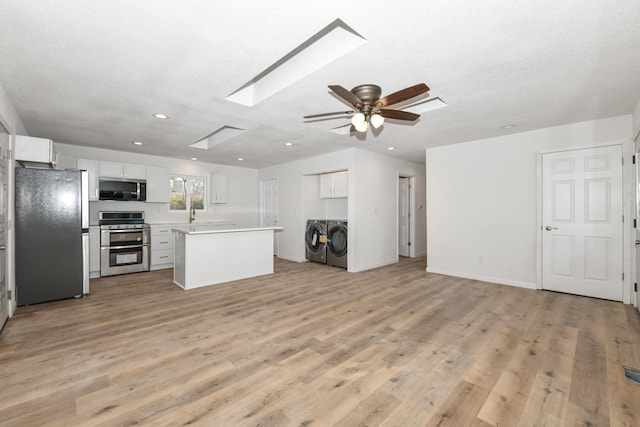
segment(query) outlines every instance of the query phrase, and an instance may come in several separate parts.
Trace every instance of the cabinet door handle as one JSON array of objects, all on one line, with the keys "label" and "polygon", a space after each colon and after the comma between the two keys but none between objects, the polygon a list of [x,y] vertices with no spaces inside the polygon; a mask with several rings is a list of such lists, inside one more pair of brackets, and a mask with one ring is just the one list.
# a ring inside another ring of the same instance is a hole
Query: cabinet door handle
[{"label": "cabinet door handle", "polygon": [[162,259],[163,258],[168,258],[168,256],[162,256],[158,257]]},{"label": "cabinet door handle", "polygon": [[170,243],[167,241],[163,241],[165,242],[158,242],[161,244],[166,244]]}]

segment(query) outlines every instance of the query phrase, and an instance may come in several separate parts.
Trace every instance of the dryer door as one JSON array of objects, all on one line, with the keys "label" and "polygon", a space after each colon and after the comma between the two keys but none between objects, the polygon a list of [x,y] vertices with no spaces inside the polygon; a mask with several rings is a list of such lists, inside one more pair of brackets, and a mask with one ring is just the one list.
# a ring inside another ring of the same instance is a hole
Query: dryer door
[{"label": "dryer door", "polygon": [[338,257],[344,256],[347,252],[347,227],[343,224],[336,224],[329,229],[327,235],[327,242],[329,251]]}]

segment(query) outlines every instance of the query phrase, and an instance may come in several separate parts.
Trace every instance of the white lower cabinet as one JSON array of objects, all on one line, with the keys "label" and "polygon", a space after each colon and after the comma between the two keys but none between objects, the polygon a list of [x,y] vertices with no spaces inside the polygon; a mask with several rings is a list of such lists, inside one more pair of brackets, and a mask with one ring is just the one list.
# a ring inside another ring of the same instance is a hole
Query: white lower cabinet
[{"label": "white lower cabinet", "polygon": [[95,278],[100,277],[100,226],[89,226],[89,272],[90,278]]},{"label": "white lower cabinet", "polygon": [[151,225],[151,256],[150,269],[153,270],[173,268],[174,260],[174,237],[172,229],[175,225]]}]

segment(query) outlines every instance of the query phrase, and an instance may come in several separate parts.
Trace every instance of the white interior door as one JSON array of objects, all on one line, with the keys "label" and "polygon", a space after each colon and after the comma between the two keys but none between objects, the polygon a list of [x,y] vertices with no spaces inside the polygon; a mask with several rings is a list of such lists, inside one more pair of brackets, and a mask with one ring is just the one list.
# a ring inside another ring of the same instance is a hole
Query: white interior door
[{"label": "white interior door", "polygon": [[7,200],[8,194],[7,190],[9,153],[8,151],[9,143],[9,135],[5,128],[0,123],[0,329],[2,328],[9,316],[9,305],[6,266],[7,264],[6,260],[7,254],[6,248],[7,240],[8,221]]},{"label": "white interior door", "polygon": [[398,205],[398,255],[407,257],[410,256],[410,179],[402,177],[399,180]]},{"label": "white interior door", "polygon": [[[635,204],[636,208],[635,213],[636,222],[640,223],[640,131],[636,136],[634,141],[635,157]],[[635,272],[634,281],[636,284],[640,283],[640,225],[636,224],[635,233]],[[638,311],[640,311],[640,294],[636,288],[635,295],[632,296],[633,303]]]},{"label": "white interior door", "polygon": [[623,217],[622,194],[622,146],[613,146],[549,153],[542,156],[543,175],[542,250],[542,285],[543,289],[621,301],[623,293]]},{"label": "white interior door", "polygon": [[[277,179],[271,179],[269,180],[260,181],[260,224],[263,226],[278,226],[279,187]],[[279,233],[275,232],[274,235],[274,255],[277,256],[278,252]]]}]

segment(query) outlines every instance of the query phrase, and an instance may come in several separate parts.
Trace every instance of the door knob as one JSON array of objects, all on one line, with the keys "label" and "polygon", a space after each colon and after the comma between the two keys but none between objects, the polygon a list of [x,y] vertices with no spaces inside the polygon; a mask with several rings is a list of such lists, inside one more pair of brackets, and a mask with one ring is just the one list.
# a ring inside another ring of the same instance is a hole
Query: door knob
[{"label": "door knob", "polygon": [[549,231],[553,230],[557,230],[559,228],[555,227],[547,226],[546,225],[545,230]]}]

